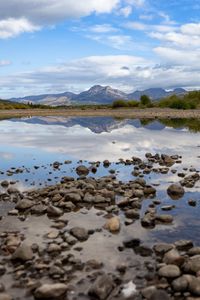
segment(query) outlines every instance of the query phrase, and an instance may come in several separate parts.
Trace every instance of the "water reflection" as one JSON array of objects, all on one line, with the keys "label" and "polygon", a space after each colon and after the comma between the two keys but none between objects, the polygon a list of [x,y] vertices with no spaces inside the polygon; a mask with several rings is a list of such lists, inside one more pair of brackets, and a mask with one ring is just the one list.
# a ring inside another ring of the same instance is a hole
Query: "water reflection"
[{"label": "water reflection", "polygon": [[[96,174],[90,174],[90,176],[101,176],[108,175],[110,169],[115,169],[118,178],[122,180],[128,180],[133,179],[132,172],[134,166],[126,166],[115,163],[121,158],[128,159],[134,156],[144,158],[146,152],[158,153],[177,154],[182,155],[183,164],[172,166],[179,171],[185,167],[195,166],[198,171],[199,163],[199,142],[200,134],[197,130],[199,126],[199,121],[189,120],[163,120],[162,122],[158,120],[151,121],[147,120],[125,120],[109,118],[110,117],[84,118],[42,117],[34,117],[30,118],[26,118],[6,120],[0,121],[0,138],[1,142],[0,151],[0,179],[18,180],[17,184],[13,185],[21,190],[25,190],[34,186],[49,184],[59,182],[61,177],[68,175],[76,176],[75,169],[78,164],[80,159],[87,165],[92,161],[103,161],[105,158],[113,162],[109,168],[104,168],[102,163]],[[192,198],[198,201],[199,195],[199,186],[188,190],[184,197],[180,200],[175,202],[167,195],[166,190],[170,182],[177,182],[181,179],[176,174],[170,173],[163,175],[152,173],[145,176],[148,181],[157,185],[157,197],[161,200],[162,204],[157,210],[162,213],[161,206],[174,204],[175,208],[169,213],[175,216],[175,221],[174,225],[169,227],[161,226],[151,231],[156,239],[162,238],[159,232],[161,231],[166,240],[174,241],[178,235],[183,237],[188,237],[193,227],[198,233],[198,228],[199,204],[195,209],[188,206],[188,200]],[[58,161],[63,163],[58,170],[53,170],[52,162]],[[139,222],[134,225],[142,230],[143,235],[147,233],[146,229],[141,228]],[[144,203],[143,214],[145,209],[149,204],[151,200],[148,200]],[[65,160],[70,160],[71,163],[64,164]],[[16,172],[17,169],[23,172]]]}]

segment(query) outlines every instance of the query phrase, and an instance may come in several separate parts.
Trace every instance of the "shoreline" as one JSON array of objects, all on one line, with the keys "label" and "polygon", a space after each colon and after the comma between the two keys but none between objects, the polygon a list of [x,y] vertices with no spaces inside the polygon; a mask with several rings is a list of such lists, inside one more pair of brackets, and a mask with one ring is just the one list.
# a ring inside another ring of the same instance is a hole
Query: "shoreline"
[{"label": "shoreline", "polygon": [[25,110],[21,109],[17,110],[0,110],[0,119],[7,118],[21,117],[36,116],[59,116],[74,117],[78,116],[83,117],[101,117],[105,116],[110,117],[127,118],[150,119],[161,118],[179,119],[200,118],[200,110],[186,110],[164,109],[158,109],[154,108],[146,109],[127,109],[121,108],[117,109],[103,108],[94,109],[94,108],[89,109],[73,108],[68,109],[29,109]]}]

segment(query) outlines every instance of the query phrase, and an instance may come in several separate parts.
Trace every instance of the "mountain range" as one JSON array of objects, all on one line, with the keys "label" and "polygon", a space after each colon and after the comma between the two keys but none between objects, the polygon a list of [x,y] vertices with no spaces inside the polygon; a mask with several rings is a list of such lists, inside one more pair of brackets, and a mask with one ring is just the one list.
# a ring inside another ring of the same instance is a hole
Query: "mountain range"
[{"label": "mountain range", "polygon": [[148,95],[153,102],[160,99],[174,94],[178,95],[182,95],[188,92],[185,89],[177,88],[171,91],[167,91],[161,88],[152,88],[141,91],[136,91],[132,93],[125,93],[117,89],[114,89],[108,86],[95,85],[88,90],[77,94],[71,92],[67,92],[55,94],[47,94],[27,96],[18,98],[12,98],[8,100],[17,102],[24,103],[30,102],[28,103],[43,104],[53,106],[69,105],[82,104],[111,104],[115,100],[119,99],[128,100],[135,100],[139,101],[142,94],[143,95]]}]

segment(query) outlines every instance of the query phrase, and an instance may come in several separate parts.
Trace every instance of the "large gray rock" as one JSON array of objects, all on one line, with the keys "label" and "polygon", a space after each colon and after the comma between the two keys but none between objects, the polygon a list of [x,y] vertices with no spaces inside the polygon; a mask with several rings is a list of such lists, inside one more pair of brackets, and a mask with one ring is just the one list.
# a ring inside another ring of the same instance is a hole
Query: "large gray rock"
[{"label": "large gray rock", "polygon": [[31,248],[28,244],[24,242],[24,243],[21,244],[16,250],[13,254],[12,256],[12,260],[16,260],[27,261],[32,259],[33,257],[33,252]]},{"label": "large gray rock", "polygon": [[65,295],[67,290],[67,286],[64,284],[60,283],[57,283],[53,284],[44,284],[37,288],[34,294],[35,298],[38,299],[56,299],[60,298],[60,297]]}]

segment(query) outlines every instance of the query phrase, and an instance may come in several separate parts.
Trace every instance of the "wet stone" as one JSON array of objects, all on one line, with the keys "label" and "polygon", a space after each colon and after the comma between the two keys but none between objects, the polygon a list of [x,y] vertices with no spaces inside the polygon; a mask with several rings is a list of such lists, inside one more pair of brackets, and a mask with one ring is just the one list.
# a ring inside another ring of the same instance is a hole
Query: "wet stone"
[{"label": "wet stone", "polygon": [[92,296],[96,297],[96,299],[102,300],[107,299],[107,298],[110,294],[115,286],[114,282],[111,276],[105,274],[98,278],[97,279],[94,284],[90,287],[89,292],[88,292],[90,296]]},{"label": "wet stone", "polygon": [[62,283],[57,283],[53,284],[44,284],[40,286],[42,287],[37,288],[35,292],[34,293],[35,298],[38,299],[59,299],[60,297],[65,295],[67,290],[67,285],[66,285]]},{"label": "wet stone", "polygon": [[165,266],[161,268],[160,268],[158,272],[159,276],[169,278],[175,278],[179,276],[180,276],[181,272],[178,266],[174,265],[168,265],[166,266]]},{"label": "wet stone", "polygon": [[87,240],[89,237],[88,232],[85,228],[79,227],[75,227],[71,229],[70,232],[75,238],[82,242]]}]

